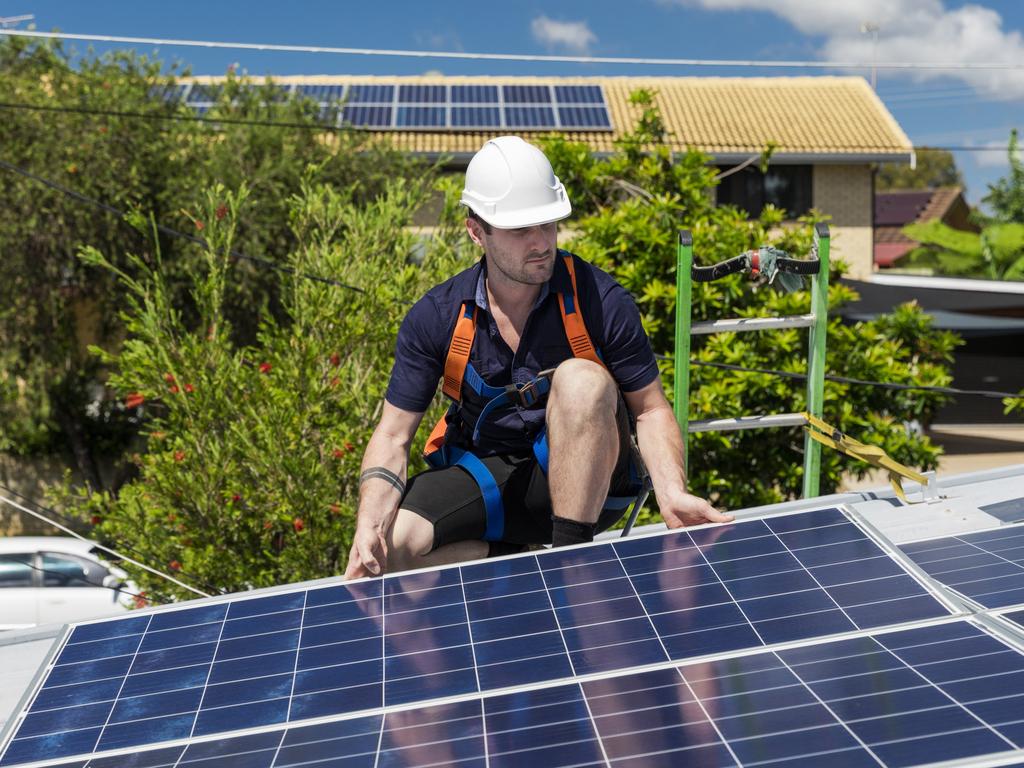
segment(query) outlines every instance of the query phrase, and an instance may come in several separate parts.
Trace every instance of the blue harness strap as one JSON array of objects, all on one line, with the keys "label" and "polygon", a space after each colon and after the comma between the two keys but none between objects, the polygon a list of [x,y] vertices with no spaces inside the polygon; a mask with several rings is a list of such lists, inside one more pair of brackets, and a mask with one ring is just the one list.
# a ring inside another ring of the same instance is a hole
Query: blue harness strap
[{"label": "blue harness strap", "polygon": [[[608,496],[601,509],[613,510],[625,509],[636,500],[643,487],[643,482],[632,456],[629,463],[629,470],[631,486],[637,490],[628,496]],[[549,451],[545,426],[538,435],[533,444],[533,452],[538,464],[545,476],[547,476],[549,467]]]},{"label": "blue harness strap", "polygon": [[450,465],[458,466],[470,474],[480,488],[486,511],[486,529],[482,540],[489,541],[501,541],[504,534],[504,508],[500,491],[492,474],[478,457],[468,451],[452,447],[449,452]]}]

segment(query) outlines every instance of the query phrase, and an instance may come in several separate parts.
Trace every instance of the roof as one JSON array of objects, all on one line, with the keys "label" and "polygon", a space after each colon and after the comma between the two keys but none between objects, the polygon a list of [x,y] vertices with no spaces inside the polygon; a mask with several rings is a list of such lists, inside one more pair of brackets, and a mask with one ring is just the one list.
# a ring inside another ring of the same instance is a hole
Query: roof
[{"label": "roof", "polygon": [[963,189],[957,186],[918,190],[893,190],[875,193],[874,222],[875,263],[881,266],[890,266],[899,258],[919,244],[903,233],[902,228],[909,223],[922,223],[935,220],[942,221],[955,228],[967,231],[977,231],[977,227],[967,219],[969,208],[963,197]]},{"label": "roof", "polygon": [[[778,146],[772,158],[777,162],[802,163],[816,160],[843,163],[911,161],[913,144],[862,77],[701,78],[697,77],[480,77],[430,76],[400,77],[322,75],[274,77],[278,84],[372,84],[465,85],[516,84],[601,85],[612,117],[613,131],[565,131],[568,139],[585,143],[595,152],[613,152],[615,142],[634,126],[639,111],[629,103],[630,94],[639,89],[653,89],[670,135],[669,146],[674,151],[696,148],[724,161],[762,152],[770,141]],[[453,155],[458,159],[467,159],[488,139],[498,134],[493,131],[436,132],[391,130],[371,133],[379,138],[390,137],[398,148],[428,155]],[[221,82],[224,77],[196,77],[196,82]],[[532,132],[518,131],[526,137]]]}]

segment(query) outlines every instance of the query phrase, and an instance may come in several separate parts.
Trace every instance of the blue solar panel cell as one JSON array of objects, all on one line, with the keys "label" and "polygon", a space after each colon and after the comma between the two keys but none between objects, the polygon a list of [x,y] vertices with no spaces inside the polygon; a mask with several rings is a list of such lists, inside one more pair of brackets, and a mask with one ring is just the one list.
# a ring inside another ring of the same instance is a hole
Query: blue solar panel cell
[{"label": "blue solar panel cell", "polygon": [[486,107],[474,107],[452,106],[451,111],[451,126],[456,127],[467,127],[480,128],[501,126],[501,110],[498,106]]},{"label": "blue solar panel cell", "polygon": [[553,110],[549,107],[529,106],[505,106],[505,125],[510,128],[533,129],[554,128],[555,126]]},{"label": "blue solar panel cell", "polygon": [[174,747],[104,758],[94,758],[89,761],[87,768],[171,768],[176,765],[185,749],[184,745]]},{"label": "blue solar panel cell", "polygon": [[313,84],[296,85],[296,94],[311,99],[318,102],[331,102],[343,99],[345,86],[341,85]]},{"label": "blue solar panel cell", "polygon": [[597,107],[583,107],[577,106],[567,107],[563,106],[558,108],[559,120],[562,128],[576,129],[611,128],[611,123],[607,107],[603,106]]},{"label": "blue solar panel cell", "polygon": [[381,736],[378,766],[382,768],[397,768],[401,766],[432,765],[486,766],[481,701],[471,700],[452,704],[431,706],[411,710],[387,712]]},{"label": "blue solar panel cell", "polygon": [[556,101],[560,104],[603,104],[604,98],[600,86],[578,86],[556,85],[554,88]]},{"label": "blue solar panel cell", "polygon": [[446,86],[440,85],[401,85],[399,88],[398,101],[401,103],[411,103],[415,104],[434,103],[444,104],[447,100],[446,93]]},{"label": "blue solar panel cell", "polygon": [[550,88],[545,85],[506,85],[502,87],[503,99],[506,104],[550,104],[551,100]]},{"label": "blue solar panel cell", "polygon": [[389,104],[393,101],[395,92],[395,86],[391,85],[371,85],[360,84],[349,86],[347,101],[352,104]]},{"label": "blue solar panel cell", "polygon": [[452,85],[450,98],[452,103],[457,104],[497,104],[499,101],[499,96],[498,87],[494,85]]},{"label": "blue solar panel cell", "polygon": [[435,127],[444,128],[446,119],[446,107],[408,106],[398,106],[396,114],[396,127]]},{"label": "blue solar panel cell", "polygon": [[357,127],[390,127],[392,116],[392,108],[383,106],[345,106],[342,111],[342,121]]}]

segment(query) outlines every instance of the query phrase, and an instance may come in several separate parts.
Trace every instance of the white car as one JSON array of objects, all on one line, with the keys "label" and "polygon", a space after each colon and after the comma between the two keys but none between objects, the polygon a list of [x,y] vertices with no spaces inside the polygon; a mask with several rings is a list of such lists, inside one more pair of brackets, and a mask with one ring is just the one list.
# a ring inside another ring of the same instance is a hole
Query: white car
[{"label": "white car", "polygon": [[93,543],[69,537],[25,537],[0,538],[0,630],[70,622],[120,613],[132,607],[138,590],[128,581],[126,572],[100,559],[101,552]]}]

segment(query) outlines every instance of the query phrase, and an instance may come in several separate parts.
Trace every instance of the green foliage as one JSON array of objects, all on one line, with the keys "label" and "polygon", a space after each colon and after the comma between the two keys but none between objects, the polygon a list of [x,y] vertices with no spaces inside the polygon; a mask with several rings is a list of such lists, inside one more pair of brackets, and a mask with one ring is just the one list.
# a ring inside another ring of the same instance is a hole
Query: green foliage
[{"label": "green foliage", "polygon": [[[243,253],[281,264],[297,243],[288,222],[289,199],[299,191],[306,168],[315,165],[322,181],[346,190],[354,203],[370,202],[380,195],[391,178],[415,175],[423,169],[388,147],[368,145],[362,133],[344,132],[325,137],[314,106],[301,100],[278,101],[279,92],[231,76],[209,116],[233,120],[289,123],[290,127],[199,122],[185,105],[155,97],[157,91],[174,86],[177,70],[165,76],[160,62],[125,52],[75,59],[60,46],[11,38],[0,43],[0,102],[26,107],[5,109],[0,135],[6,161],[120,210],[143,210],[164,226],[201,236],[209,221],[196,213],[204,190],[219,182],[232,189],[246,183],[250,200],[236,226],[235,247]],[[99,360],[87,353],[89,343],[115,350],[126,332],[118,314],[126,308],[112,272],[88,272],[74,256],[81,245],[94,246],[129,275],[136,269],[125,253],[152,259],[158,245],[171,302],[191,320],[198,314],[189,291],[190,275],[201,263],[193,245],[162,232],[156,240],[143,238],[119,217],[3,169],[3,204],[0,208],[0,255],[6,278],[0,285],[0,333],[5,343],[0,358],[0,449],[19,454],[71,452],[70,459],[94,487],[102,487],[99,457],[119,454],[135,437],[137,421],[103,385],[107,373]],[[246,261],[233,261],[225,285],[224,313],[238,342],[253,343],[261,309],[281,318],[280,284],[272,272]]]},{"label": "green foliage", "polygon": [[[676,231],[685,227],[693,233],[695,261],[706,264],[722,261],[765,243],[802,257],[811,249],[811,224],[822,217],[814,212],[795,227],[783,227],[785,212],[769,206],[753,221],[732,206],[715,207],[710,190],[716,182],[707,157],[695,151],[673,157],[664,144],[665,133],[651,92],[639,92],[634,101],[642,109],[636,133],[625,138],[611,157],[595,158],[582,146],[554,136],[544,146],[579,213],[568,248],[609,271],[634,295],[661,366],[667,391],[673,391]],[[690,436],[688,467],[692,490],[730,508],[777,502],[798,495],[802,484],[803,436],[798,430],[755,430],[727,434],[705,433]],[[936,331],[917,305],[909,304],[874,322],[845,325],[836,317],[829,322],[827,372],[874,381],[946,385],[951,381],[948,365],[957,340],[952,334]],[[883,447],[899,461],[934,469],[939,450],[909,423],[927,423],[945,398],[934,393],[900,392],[828,382],[825,389],[825,419],[859,439]],[[690,419],[799,411],[806,407],[803,381],[695,365],[691,371]],[[692,359],[801,373],[806,371],[807,331],[790,330],[757,334],[727,334],[693,338]],[[808,291],[785,295],[736,277],[693,285],[693,319],[806,313],[811,310]],[[835,490],[844,471],[862,475],[869,468],[835,452],[822,454],[822,493]],[[829,295],[831,312],[856,296],[836,280],[842,267],[834,263]]]},{"label": "green foliage", "polygon": [[964,186],[964,181],[961,173],[956,166],[953,154],[948,151],[923,147],[915,150],[916,158],[916,167],[912,169],[909,165],[890,163],[880,165],[875,178],[876,189],[880,191],[914,189],[924,189],[947,186]]},{"label": "green foliage", "polygon": [[[327,576],[343,570],[354,527],[361,453],[376,423],[390,369],[395,334],[408,306],[432,285],[454,272],[462,260],[450,225],[427,243],[422,265],[412,262],[418,240],[407,225],[430,191],[429,179],[393,180],[371,204],[356,203],[352,188],[338,188],[310,175],[287,203],[296,246],[287,263],[295,272],[328,277],[369,290],[360,292],[278,272],[283,317],[263,313],[253,345],[236,342],[226,313],[232,251],[253,198],[245,185],[235,194],[218,185],[208,192],[202,210],[208,247],[198,251],[189,291],[196,309],[192,320],[175,306],[159,249],[150,258],[128,256],[129,270],[119,268],[93,247],[82,250],[82,263],[115,274],[126,297],[126,341],[118,354],[93,349],[115,372],[109,383],[143,419],[147,446],[134,457],[139,475],[116,493],[79,491],[76,500],[79,512],[97,522],[95,534],[139,553],[143,561],[180,574],[185,581],[231,591]],[[126,566],[148,594],[159,599],[189,596],[177,586]]]},{"label": "green foliage", "polygon": [[1008,146],[1008,158],[1010,166],[1009,176],[1000,179],[994,184],[989,186],[989,193],[982,201],[990,205],[994,213],[994,221],[1024,224],[1024,162],[1021,158],[1018,133],[1017,129],[1012,129]]},{"label": "green foliage", "polygon": [[902,232],[922,244],[900,260],[900,266],[923,267],[933,270],[935,274],[1001,280],[1024,280],[1024,223],[996,223],[985,226],[980,233],[966,232],[954,229],[938,221],[905,225]]}]

